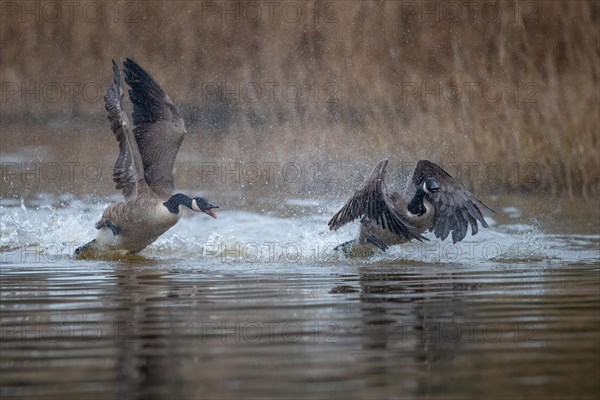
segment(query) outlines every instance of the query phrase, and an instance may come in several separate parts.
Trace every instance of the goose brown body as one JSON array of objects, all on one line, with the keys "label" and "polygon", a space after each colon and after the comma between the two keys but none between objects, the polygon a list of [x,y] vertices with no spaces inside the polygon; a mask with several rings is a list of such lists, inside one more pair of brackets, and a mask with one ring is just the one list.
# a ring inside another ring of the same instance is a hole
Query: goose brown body
[{"label": "goose brown body", "polygon": [[385,251],[389,246],[403,243],[413,240],[423,241],[428,239],[421,235],[427,231],[433,232],[437,238],[444,240],[451,234],[454,243],[464,239],[470,224],[473,236],[477,233],[479,224],[484,227],[488,226],[482,214],[487,207],[438,165],[428,160],[419,161],[412,177],[413,191],[412,199],[395,192],[389,192],[385,184],[385,171],[389,160],[381,160],[349,200],[331,219],[328,224],[331,230],[335,230],[352,221],[360,218],[360,231],[358,239],[343,243],[339,247],[347,251],[358,245],[368,245]]},{"label": "goose brown body", "polygon": [[96,225],[97,235],[95,239],[75,251],[78,256],[99,256],[106,252],[137,253],[153,242],[181,219],[181,206],[216,217],[212,209],[218,208],[202,197],[191,198],[183,194],[173,194],[174,183],[173,168],[174,162],[186,132],[183,119],[169,97],[149,74],[133,60],[127,58],[124,63],[125,81],[130,87],[129,96],[133,104],[133,131],[123,105],[124,94],[121,85],[121,70],[113,60],[113,81],[104,99],[107,116],[114,134],[119,144],[119,153],[113,169],[113,178],[117,188],[122,190],[125,201],[108,205]]}]

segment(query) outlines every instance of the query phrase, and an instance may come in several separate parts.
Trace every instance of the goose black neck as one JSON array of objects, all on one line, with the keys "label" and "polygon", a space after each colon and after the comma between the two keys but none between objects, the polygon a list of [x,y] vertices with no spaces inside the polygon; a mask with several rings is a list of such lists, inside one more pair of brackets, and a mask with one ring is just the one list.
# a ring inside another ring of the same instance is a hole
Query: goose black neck
[{"label": "goose black neck", "polygon": [[191,209],[192,207],[192,198],[184,194],[178,193],[170,197],[168,201],[164,202],[163,204],[171,213],[178,214],[179,212],[179,205],[183,205]]},{"label": "goose black neck", "polygon": [[410,213],[414,215],[421,216],[426,213],[427,210],[425,206],[423,201],[426,194],[422,188],[418,188],[413,198],[408,205],[407,208]]}]

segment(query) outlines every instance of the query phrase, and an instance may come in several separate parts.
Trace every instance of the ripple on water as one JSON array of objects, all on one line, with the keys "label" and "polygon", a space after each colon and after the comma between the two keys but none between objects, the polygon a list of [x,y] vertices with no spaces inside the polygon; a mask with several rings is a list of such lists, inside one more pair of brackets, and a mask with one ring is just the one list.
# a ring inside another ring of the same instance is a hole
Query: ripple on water
[{"label": "ripple on water", "polygon": [[216,221],[200,215],[186,218],[139,255],[118,260],[73,260],[72,249],[93,236],[93,223],[105,205],[73,202],[67,207],[1,207],[0,240],[2,260],[0,282],[0,397],[202,397],[353,398],[432,397],[467,398],[531,396],[537,398],[591,397],[600,391],[598,355],[600,351],[598,306],[600,299],[599,235],[589,234],[548,234],[534,225],[495,225],[456,245],[435,240],[392,247],[388,253],[378,253],[366,258],[348,258],[333,251],[333,247],[357,234],[355,224],[334,233],[327,231],[327,214],[282,216],[241,211],[223,211]]}]

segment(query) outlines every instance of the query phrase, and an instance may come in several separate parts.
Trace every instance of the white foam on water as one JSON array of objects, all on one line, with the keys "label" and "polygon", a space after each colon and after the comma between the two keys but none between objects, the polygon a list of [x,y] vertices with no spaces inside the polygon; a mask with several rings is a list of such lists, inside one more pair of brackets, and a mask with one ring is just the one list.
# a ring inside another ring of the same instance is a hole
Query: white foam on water
[{"label": "white foam on water", "polygon": [[[361,257],[350,257],[333,248],[357,236],[359,223],[349,224],[334,232],[328,230],[329,213],[321,213],[290,217],[244,211],[220,211],[216,220],[201,213],[191,213],[142,252],[141,256],[160,259],[208,260],[215,262],[282,265],[358,263],[367,264],[382,262],[438,263],[442,264],[521,263],[544,261],[573,261],[581,257],[581,248],[588,249],[585,257],[597,258],[598,235],[547,235],[533,223],[498,225],[488,217],[489,229],[480,228],[477,235],[471,236],[469,232],[463,241],[453,244],[450,239],[439,241],[431,232],[424,235],[431,240],[423,243],[413,242],[391,247],[387,252],[376,251]],[[27,257],[36,254],[54,259],[58,257],[71,258],[75,248],[93,239],[96,233],[94,226],[106,204],[72,201],[67,205],[57,207],[48,205],[33,207],[10,205],[0,206],[0,245],[4,262],[27,262]]]}]

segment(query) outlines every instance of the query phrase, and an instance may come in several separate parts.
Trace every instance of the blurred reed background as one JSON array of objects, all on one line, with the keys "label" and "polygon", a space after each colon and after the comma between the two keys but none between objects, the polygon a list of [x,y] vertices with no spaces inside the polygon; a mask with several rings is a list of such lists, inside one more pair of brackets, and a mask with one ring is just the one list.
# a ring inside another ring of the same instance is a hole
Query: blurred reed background
[{"label": "blurred reed background", "polygon": [[[64,159],[95,159],[106,145],[106,157],[97,159],[108,169],[117,152],[111,139],[101,97],[111,79],[110,59],[133,58],[146,68],[160,83],[183,113],[189,132],[180,162],[187,159],[249,163],[254,161],[318,163],[334,163],[339,171],[350,165],[362,174],[384,155],[399,163],[425,158],[449,165],[497,166],[492,179],[461,178],[478,190],[591,196],[600,194],[599,129],[600,7],[598,1],[455,2],[451,1],[252,1],[87,2],[67,3],[27,1],[2,1],[0,62],[2,88],[1,139],[10,151],[18,153],[21,147],[60,143]],[[178,186],[198,186],[198,176],[193,170],[180,168]],[[347,193],[348,187],[324,188]],[[112,188],[109,172],[105,184]]]}]

